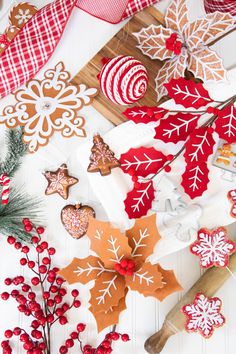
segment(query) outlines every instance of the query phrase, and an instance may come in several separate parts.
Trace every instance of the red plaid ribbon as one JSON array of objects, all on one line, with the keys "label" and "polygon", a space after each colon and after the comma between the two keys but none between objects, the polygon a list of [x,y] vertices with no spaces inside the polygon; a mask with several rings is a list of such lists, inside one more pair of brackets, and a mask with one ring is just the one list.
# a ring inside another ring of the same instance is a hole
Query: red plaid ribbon
[{"label": "red plaid ribbon", "polygon": [[83,10],[98,18],[99,18],[111,23],[117,23],[131,16],[149,6],[158,2],[160,0],[112,0],[114,1],[108,0],[78,0],[77,6]]},{"label": "red plaid ribbon", "polygon": [[205,9],[207,13],[211,13],[217,11],[223,12],[227,12],[234,16],[236,15],[236,0],[204,0]]},{"label": "red plaid ribbon", "polygon": [[[54,51],[62,35],[74,6],[78,5],[78,0],[55,0],[41,9],[31,18],[14,38],[2,54],[0,58],[0,99],[13,92],[19,87],[34,77],[50,58]],[[140,11],[144,8],[158,1],[159,0],[79,0],[79,7],[95,16],[107,21],[114,23],[133,15],[135,12]]]}]

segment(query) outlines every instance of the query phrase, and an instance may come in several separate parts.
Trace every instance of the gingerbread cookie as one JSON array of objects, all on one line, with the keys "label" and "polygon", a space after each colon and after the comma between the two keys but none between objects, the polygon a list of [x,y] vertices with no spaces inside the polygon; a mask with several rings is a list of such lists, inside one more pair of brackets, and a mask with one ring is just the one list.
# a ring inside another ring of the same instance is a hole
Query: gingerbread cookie
[{"label": "gingerbread cookie", "polygon": [[91,217],[95,217],[95,213],[94,209],[87,205],[83,205],[79,204],[77,205],[68,205],[63,208],[61,213],[61,217],[62,223],[69,234],[74,238],[78,239],[85,235],[87,232],[89,224],[89,218]]},{"label": "gingerbread cookie", "polygon": [[20,3],[16,6],[14,6],[10,13],[9,19],[11,24],[16,27],[21,28],[30,20],[33,15],[35,15],[38,10],[35,6],[31,4],[26,2],[21,2],[23,3]]},{"label": "gingerbread cookie", "polygon": [[94,144],[91,150],[92,152],[90,159],[91,162],[87,170],[89,172],[100,172],[102,176],[105,176],[111,173],[111,169],[120,166],[120,162],[115,157],[113,152],[109,149],[109,146],[105,143],[100,135],[96,135],[93,139]]},{"label": "gingerbread cookie", "polygon": [[67,199],[68,197],[69,192],[69,188],[74,185],[78,182],[78,179],[69,175],[68,173],[68,169],[66,164],[62,164],[55,172],[48,171],[44,173],[44,175],[48,182],[48,186],[45,192],[46,195],[50,195],[56,193],[58,193],[62,198]]}]

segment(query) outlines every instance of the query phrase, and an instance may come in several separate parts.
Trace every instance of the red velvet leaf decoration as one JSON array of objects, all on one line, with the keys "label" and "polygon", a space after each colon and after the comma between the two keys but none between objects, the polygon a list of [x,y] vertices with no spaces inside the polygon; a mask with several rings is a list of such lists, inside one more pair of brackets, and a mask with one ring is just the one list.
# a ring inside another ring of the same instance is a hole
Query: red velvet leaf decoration
[{"label": "red velvet leaf decoration", "polygon": [[202,195],[207,189],[207,187],[209,180],[208,176],[209,172],[208,168],[207,163],[203,163],[199,164],[195,163],[196,164],[191,164],[186,166],[186,170],[182,176],[182,181],[181,185],[182,185],[185,191],[190,197],[192,199]]},{"label": "red velvet leaf decoration", "polygon": [[196,83],[190,80],[186,80],[185,78],[181,77],[177,79],[171,79],[170,82],[164,85],[168,92],[170,98],[174,99],[175,103],[183,105],[186,109],[192,107],[197,109],[210,103],[212,100],[209,95],[208,91],[204,88],[202,83]]},{"label": "red velvet leaf decoration", "polygon": [[127,194],[127,197],[124,202],[125,206],[125,209],[130,219],[134,218],[136,219],[146,215],[151,206],[154,199],[154,192],[153,181],[149,181],[145,183],[141,183],[139,188],[135,188]]},{"label": "red velvet leaf decoration", "polygon": [[236,143],[236,108],[233,103],[220,111],[217,119],[215,122],[215,129],[217,133],[218,133],[220,138],[225,140],[229,143]]},{"label": "red velvet leaf decoration", "polygon": [[127,152],[121,155],[120,160],[121,166],[120,166],[124,173],[128,173],[132,175],[135,173],[135,175],[143,177],[147,177],[149,174],[153,174],[158,173],[159,169],[163,167],[167,160],[166,156],[162,152],[158,151],[152,147],[151,148],[141,147],[139,148],[132,148]]},{"label": "red velvet leaf decoration", "polygon": [[185,152],[184,156],[187,163],[187,164],[198,163],[207,162],[208,157],[213,153],[213,148],[215,144],[215,141],[213,137],[213,128],[202,127],[201,128],[195,129],[190,135],[188,140],[185,145]]},{"label": "red velvet leaf decoration", "polygon": [[160,107],[155,106],[153,107],[144,106],[140,107],[136,106],[131,108],[126,109],[123,113],[123,115],[125,115],[127,119],[132,121],[137,124],[142,123],[146,124],[150,122],[154,122],[157,121],[165,115],[168,111]]},{"label": "red velvet leaf decoration", "polygon": [[176,143],[180,141],[185,141],[189,135],[197,126],[198,121],[200,117],[200,114],[195,114],[195,115],[188,113],[183,113],[181,112],[174,115],[170,115],[167,119],[161,119],[159,126],[155,128],[156,134],[154,138],[159,139],[165,142],[171,142]]}]

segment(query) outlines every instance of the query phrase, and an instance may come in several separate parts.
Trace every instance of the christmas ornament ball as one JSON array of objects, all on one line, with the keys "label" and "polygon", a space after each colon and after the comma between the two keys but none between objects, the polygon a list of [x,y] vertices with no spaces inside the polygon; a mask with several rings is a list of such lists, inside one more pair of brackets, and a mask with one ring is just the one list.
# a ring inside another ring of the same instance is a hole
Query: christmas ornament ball
[{"label": "christmas ornament ball", "polygon": [[104,58],[103,61],[104,65],[98,77],[100,82],[100,86],[103,93],[107,98],[116,104],[122,105],[126,105],[133,104],[144,96],[146,92],[148,84],[148,76],[147,71],[143,64],[131,56],[127,56],[121,55],[112,59]]}]

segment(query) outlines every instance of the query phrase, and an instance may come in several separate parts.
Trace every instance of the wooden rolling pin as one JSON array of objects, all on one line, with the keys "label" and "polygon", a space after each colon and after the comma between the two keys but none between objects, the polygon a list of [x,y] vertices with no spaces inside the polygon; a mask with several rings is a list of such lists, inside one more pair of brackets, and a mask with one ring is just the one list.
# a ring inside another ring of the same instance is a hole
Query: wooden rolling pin
[{"label": "wooden rolling pin", "polygon": [[[160,331],[151,336],[145,343],[145,350],[150,354],[157,354],[161,352],[170,336],[171,336],[185,329],[186,317],[181,311],[182,307],[187,304],[192,303],[195,297],[196,293],[200,292],[204,293],[207,297],[212,297],[216,292],[226,281],[231,275],[230,270],[232,273],[236,271],[236,252],[230,258],[229,269],[225,268],[219,268],[213,267],[207,270],[177,304],[167,315],[165,319],[164,323]],[[234,234],[236,237],[236,222],[226,227],[228,233],[232,239],[235,239]]]}]

